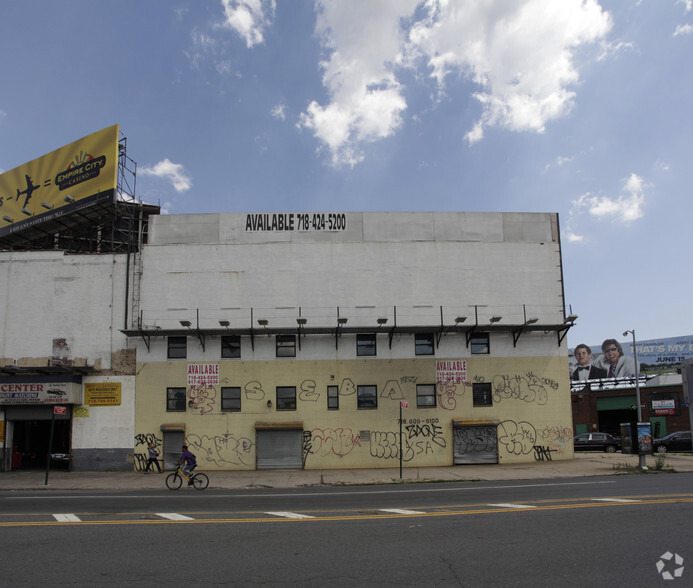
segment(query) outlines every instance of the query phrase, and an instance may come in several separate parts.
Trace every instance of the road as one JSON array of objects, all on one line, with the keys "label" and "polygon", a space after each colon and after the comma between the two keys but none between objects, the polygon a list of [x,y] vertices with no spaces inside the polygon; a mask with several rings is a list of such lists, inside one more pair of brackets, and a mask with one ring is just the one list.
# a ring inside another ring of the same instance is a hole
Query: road
[{"label": "road", "polygon": [[[2,553],[2,586],[75,585],[199,585],[216,583],[234,586],[284,585],[321,586],[659,586],[691,585],[693,557],[693,474],[653,474],[526,482],[480,482],[252,490],[196,490],[95,493],[81,492],[0,492],[0,545]],[[675,575],[683,565],[683,576]]]}]

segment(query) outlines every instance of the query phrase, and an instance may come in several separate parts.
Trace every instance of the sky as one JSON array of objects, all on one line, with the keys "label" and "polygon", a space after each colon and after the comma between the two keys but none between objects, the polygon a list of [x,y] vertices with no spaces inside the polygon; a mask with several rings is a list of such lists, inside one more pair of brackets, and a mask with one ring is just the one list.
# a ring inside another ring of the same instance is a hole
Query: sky
[{"label": "sky", "polygon": [[137,199],[161,206],[164,213],[364,211],[444,211],[555,212],[559,213],[566,311],[580,316],[568,335],[568,345],[601,343],[605,338],[631,341],[621,333],[634,329],[638,341],[693,334],[691,251],[693,123],[693,0],[181,0],[60,0],[0,1],[0,174],[112,124],[119,124],[137,168]]}]

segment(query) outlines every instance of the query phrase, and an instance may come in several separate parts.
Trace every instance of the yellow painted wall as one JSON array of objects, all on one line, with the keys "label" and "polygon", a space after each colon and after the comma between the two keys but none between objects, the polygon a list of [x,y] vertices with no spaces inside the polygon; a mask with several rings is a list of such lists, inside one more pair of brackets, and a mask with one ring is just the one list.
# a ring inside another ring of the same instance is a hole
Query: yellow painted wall
[{"label": "yellow painted wall", "polygon": [[[500,463],[527,462],[543,459],[569,459],[573,457],[571,403],[567,357],[481,358],[466,359],[468,376],[467,383],[438,385],[436,408],[416,408],[416,384],[435,383],[436,362],[446,358],[424,358],[389,360],[373,358],[338,361],[281,360],[267,361],[220,361],[219,386],[187,387],[187,361],[137,363],[135,440],[152,435],[160,438],[162,424],[184,423],[187,442],[197,457],[201,469],[256,469],[256,423],[302,423],[305,469],[341,468],[398,467],[399,412],[401,399],[408,401],[410,407],[403,409],[403,460],[405,467],[453,465],[453,421],[498,421],[498,450]],[[182,412],[166,412],[166,387],[186,387],[189,406]],[[241,387],[242,412],[221,412],[221,386]],[[357,410],[356,385],[376,385],[378,390],[378,409]],[[276,411],[276,386],[297,386],[297,409],[293,411]],[[472,382],[493,382],[493,406],[473,407]],[[340,387],[339,410],[327,410],[327,388],[330,384]]]}]

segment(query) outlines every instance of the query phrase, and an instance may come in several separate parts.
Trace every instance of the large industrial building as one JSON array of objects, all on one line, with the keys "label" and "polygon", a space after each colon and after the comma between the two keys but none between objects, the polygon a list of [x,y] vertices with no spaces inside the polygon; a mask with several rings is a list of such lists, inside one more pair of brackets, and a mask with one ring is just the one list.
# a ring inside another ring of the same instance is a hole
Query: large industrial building
[{"label": "large industrial building", "polygon": [[[72,469],[141,469],[149,441],[160,447],[165,465],[171,464],[186,441],[203,469],[330,468],[413,466],[524,462],[573,458],[571,400],[566,335],[575,318],[565,310],[558,217],[553,213],[375,212],[159,215],[158,208],[122,201],[121,190],[113,190],[105,205],[77,198],[62,215],[0,232],[0,416],[4,470],[45,465],[49,440],[54,462],[64,458]],[[74,217],[77,227],[61,226]]]}]

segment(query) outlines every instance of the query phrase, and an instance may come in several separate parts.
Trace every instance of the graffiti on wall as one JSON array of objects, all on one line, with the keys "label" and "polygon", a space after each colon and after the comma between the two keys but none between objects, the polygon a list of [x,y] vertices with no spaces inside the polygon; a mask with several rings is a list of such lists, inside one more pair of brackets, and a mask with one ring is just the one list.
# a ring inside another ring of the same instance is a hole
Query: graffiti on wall
[{"label": "graffiti on wall", "polygon": [[535,427],[530,423],[523,421],[518,423],[512,420],[508,420],[501,422],[498,426],[498,440],[499,446],[503,445],[508,453],[516,455],[528,454],[532,452],[537,439],[537,435]]},{"label": "graffiti on wall", "polygon": [[495,452],[497,448],[497,439],[496,432],[493,427],[470,427],[460,427],[454,429],[453,438],[453,448],[454,454],[488,453]]},{"label": "graffiti on wall", "polygon": [[551,453],[557,450],[552,449],[548,446],[534,446],[535,458],[536,461],[552,461]]},{"label": "graffiti on wall", "polygon": [[538,437],[545,441],[561,443],[572,442],[573,436],[573,431],[572,427],[558,426],[553,426],[547,425],[537,431]]},{"label": "graffiti on wall", "polygon": [[350,454],[355,447],[360,446],[360,436],[354,433],[351,428],[329,428],[325,429],[319,428],[314,428],[316,429],[303,431],[303,460],[304,466],[309,455],[317,455],[323,457],[330,455],[334,455],[340,457]]},{"label": "graffiti on wall", "polygon": [[217,396],[217,391],[214,385],[208,384],[200,384],[200,385],[188,387],[187,394],[189,400],[192,404],[191,411],[198,414],[202,415],[210,413],[214,410]]},{"label": "graffiti on wall", "polygon": [[393,400],[402,400],[405,398],[403,394],[402,390],[397,380],[389,380],[383,387],[380,396],[382,398],[389,398]]},{"label": "graffiti on wall", "polygon": [[465,392],[465,386],[469,386],[472,384],[468,382],[460,383],[455,383],[451,381],[439,382],[436,385],[436,393],[438,406],[446,410],[454,410],[457,405],[457,399],[463,396]]},{"label": "graffiti on wall", "polygon": [[[417,456],[438,453],[440,448],[445,448],[445,441],[443,437],[439,437],[437,432],[431,428],[427,430],[420,428],[413,427],[407,431],[403,431],[401,438],[402,458],[403,462],[409,462]],[[389,431],[370,431],[370,453],[372,457],[383,459],[399,459],[400,437],[399,432]]]},{"label": "graffiti on wall", "polygon": [[251,381],[245,384],[244,389],[246,399],[251,400],[263,400],[265,397],[265,393],[260,382],[256,381]]},{"label": "graffiti on wall", "polygon": [[559,386],[556,381],[546,378],[541,378],[530,372],[523,375],[497,375],[492,378],[492,391],[494,403],[498,403],[505,399],[515,399],[540,405],[546,404],[548,400],[548,389],[557,390]]},{"label": "graffiti on wall", "polygon": [[[147,449],[150,443],[154,445],[155,448],[161,452],[163,443],[163,440],[158,437],[154,434],[148,433],[150,434],[141,433],[134,436],[135,444],[135,451],[133,455],[135,471],[140,471],[145,470],[149,456]],[[138,448],[143,448],[143,452],[138,452]]]},{"label": "graffiti on wall", "polygon": [[245,437],[237,438],[228,433],[214,436],[191,434],[186,436],[186,441],[191,451],[196,454],[198,461],[202,459],[213,463],[220,468],[225,464],[242,465],[254,465],[254,458],[250,456],[253,445],[252,441]]},{"label": "graffiti on wall", "polygon": [[317,385],[314,380],[304,380],[301,384],[300,388],[299,399],[303,401],[310,402],[316,402],[320,397],[320,393],[315,390]]}]

